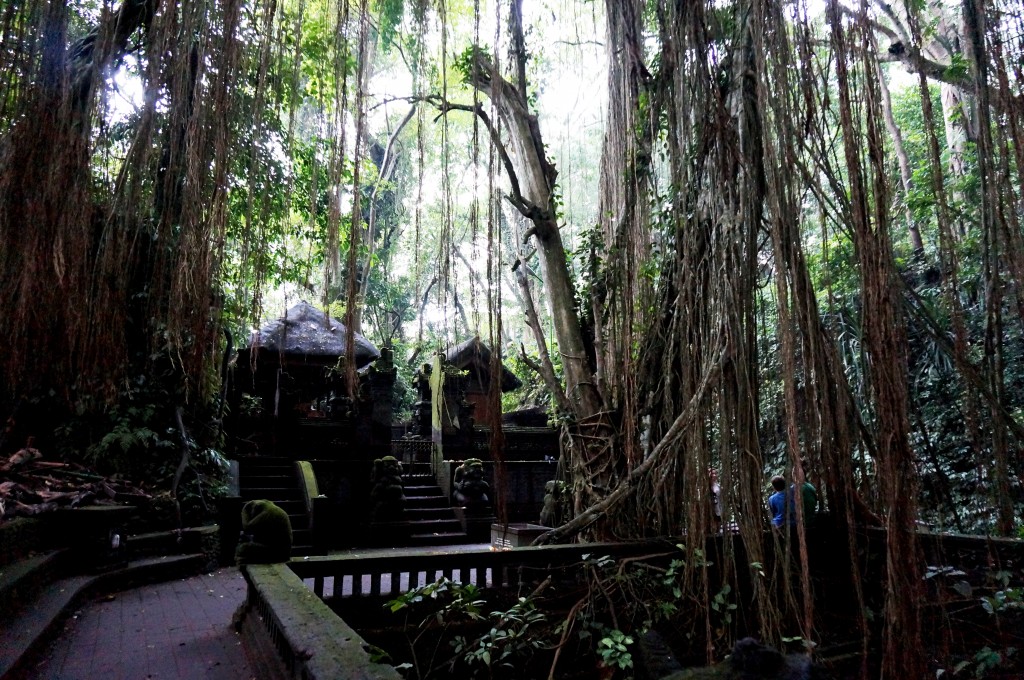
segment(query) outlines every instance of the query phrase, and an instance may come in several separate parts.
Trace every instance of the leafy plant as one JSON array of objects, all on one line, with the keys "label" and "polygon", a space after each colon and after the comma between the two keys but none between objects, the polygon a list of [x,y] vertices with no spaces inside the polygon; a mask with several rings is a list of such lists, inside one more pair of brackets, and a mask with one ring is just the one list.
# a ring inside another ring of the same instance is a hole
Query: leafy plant
[{"label": "leafy plant", "polygon": [[1001,612],[1012,610],[1024,610],[1024,587],[1016,587],[997,591],[991,596],[983,596],[981,599],[982,607],[990,614],[997,614]]},{"label": "leafy plant", "polygon": [[[723,584],[719,592],[714,595],[711,602],[711,609],[719,614],[723,627],[728,626],[732,621],[732,612],[737,609],[737,605],[729,601],[729,596],[732,589],[729,584]],[[719,630],[720,634],[725,630]]]},{"label": "leafy plant", "polygon": [[1007,658],[1015,654],[1016,649],[1011,647],[1001,653],[986,646],[977,652],[972,659],[961,661],[954,669],[954,674],[960,674],[970,669],[972,677],[979,678],[985,678],[989,673],[998,669],[1003,665]]},{"label": "leafy plant", "polygon": [[515,663],[531,656],[537,650],[547,645],[546,632],[537,629],[547,623],[547,616],[537,608],[533,598],[520,597],[515,605],[506,611],[494,611],[489,614],[493,624],[488,632],[475,640],[468,640],[462,636],[457,636],[451,643],[455,652],[470,669],[480,670],[485,666],[489,674],[495,666],[502,666],[509,669],[515,668]]},{"label": "leafy plant", "polygon": [[472,584],[462,584],[443,577],[436,581],[416,588],[401,594],[396,598],[387,602],[384,606],[394,613],[431,600],[443,604],[442,612],[447,613],[459,612],[464,613],[471,618],[481,618],[480,608],[485,602],[479,598],[480,593],[479,588]]},{"label": "leafy plant", "polygon": [[481,62],[477,59],[487,62],[491,61],[491,57],[489,51],[485,48],[473,45],[466,48],[455,57],[453,65],[455,69],[462,77],[465,82],[470,82],[473,76],[475,66]]},{"label": "leafy plant", "polygon": [[634,663],[628,646],[633,644],[633,638],[614,628],[599,640],[597,650],[603,664],[608,667],[617,667],[621,669],[633,668]]},{"label": "leafy plant", "polygon": [[[428,678],[437,669],[451,664],[451,659],[446,658],[439,663],[436,656],[441,652],[444,633],[457,622],[481,620],[484,600],[480,598],[480,590],[474,584],[462,584],[442,577],[434,582],[412,589],[385,603],[384,607],[393,613],[404,612],[409,649],[412,656],[412,664],[402,664],[396,668],[411,673],[417,678]],[[414,626],[414,615],[420,617]]]}]

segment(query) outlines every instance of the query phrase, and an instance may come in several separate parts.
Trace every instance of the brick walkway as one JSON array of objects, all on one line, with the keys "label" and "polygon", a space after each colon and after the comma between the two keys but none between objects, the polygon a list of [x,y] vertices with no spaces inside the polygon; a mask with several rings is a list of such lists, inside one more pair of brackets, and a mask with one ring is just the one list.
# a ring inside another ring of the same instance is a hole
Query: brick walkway
[{"label": "brick walkway", "polygon": [[249,680],[254,677],[238,636],[230,625],[232,616],[245,597],[245,582],[237,569],[229,568],[187,579],[146,586],[114,594],[86,604],[69,619],[58,639],[41,658],[29,677],[42,680],[125,680],[162,679]]}]

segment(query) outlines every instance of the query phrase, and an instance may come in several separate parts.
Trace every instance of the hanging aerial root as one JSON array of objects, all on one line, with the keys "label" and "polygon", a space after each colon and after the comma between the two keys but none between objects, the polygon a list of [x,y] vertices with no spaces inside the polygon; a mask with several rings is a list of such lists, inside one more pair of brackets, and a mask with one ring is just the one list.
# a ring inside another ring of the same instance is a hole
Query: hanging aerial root
[{"label": "hanging aerial root", "polygon": [[[537,545],[565,542],[583,530],[605,517],[631,494],[649,472],[662,463],[669,452],[674,451],[685,432],[701,414],[701,410],[707,390],[720,373],[726,353],[724,346],[710,366],[706,368],[698,387],[687,406],[675,420],[669,430],[647,458],[630,472],[624,482],[619,485],[604,499],[587,508],[572,520],[539,536],[532,544]],[[574,442],[576,448],[580,448],[580,442]]]}]

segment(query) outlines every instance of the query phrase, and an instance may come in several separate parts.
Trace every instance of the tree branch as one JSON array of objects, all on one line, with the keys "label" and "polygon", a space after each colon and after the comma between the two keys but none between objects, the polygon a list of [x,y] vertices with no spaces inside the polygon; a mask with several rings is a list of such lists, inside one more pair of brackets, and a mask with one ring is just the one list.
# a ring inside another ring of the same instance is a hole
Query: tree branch
[{"label": "tree branch", "polygon": [[440,110],[439,117],[452,110],[465,111],[475,114],[484,124],[497,151],[508,176],[511,187],[511,195],[506,198],[526,217],[530,219],[550,220],[550,216],[547,211],[529,201],[522,193],[518,177],[506,148],[502,141],[498,132],[486,111],[480,104],[468,105],[449,102],[437,95],[431,95],[426,98]]},{"label": "tree branch", "polygon": [[[509,125],[518,129],[525,146],[527,142],[533,146],[532,150],[546,185],[544,193],[549,194],[557,179],[557,171],[553,165],[547,161],[537,118],[529,112],[529,105],[524,93],[498,74],[488,54],[477,47],[473,52],[474,64],[468,84],[482,91],[490,97],[492,101],[499,104],[499,109],[506,115]],[[530,159],[522,159],[526,163],[532,163]],[[527,130],[520,130],[524,125]]]},{"label": "tree branch", "polygon": [[[912,41],[909,33],[900,17],[896,14],[891,4],[883,0],[875,0],[874,4],[892,23],[899,36],[892,30],[873,20],[869,22],[875,29],[887,35],[893,41],[901,41],[909,45]],[[857,17],[858,13],[848,8],[841,6],[844,14],[855,17]]]},{"label": "tree branch", "polygon": [[[540,356],[541,362],[536,368],[550,392],[560,413],[568,413],[572,412],[572,407],[555,373],[547,348],[543,332],[543,327],[539,319],[529,286],[526,272],[528,268],[520,262],[520,266],[514,266],[513,271],[522,295],[528,325],[533,332]],[[521,348],[525,360],[525,348]],[[528,361],[528,365],[534,366]]]},{"label": "tree branch", "polygon": [[[511,159],[497,129],[481,104],[461,104],[449,101],[436,93],[423,96],[397,97],[388,99],[380,105],[396,101],[426,102],[436,107],[439,113],[435,120],[445,115],[450,111],[462,111],[474,114],[483,122],[509,179],[512,193],[505,197],[523,216],[534,221],[552,222],[552,216],[548,210],[535,204],[524,196],[519,179]],[[491,82],[488,77],[486,82]]]},{"label": "tree branch", "polygon": [[[880,2],[875,3],[894,25],[894,29],[868,17],[863,13],[845,6],[833,0],[838,6],[840,13],[857,21],[865,22],[870,27],[886,36],[892,43],[887,51],[876,56],[879,62],[888,63],[900,63],[911,73],[922,73],[928,78],[974,93],[976,91],[975,84],[967,73],[952,72],[949,66],[926,56],[922,47],[914,45],[902,22],[888,3]],[[938,40],[947,50],[948,44]]]},{"label": "tree branch", "polygon": [[139,28],[149,26],[160,4],[160,0],[124,0],[117,12],[109,15],[107,21],[98,25],[72,45],[68,51],[73,110],[81,114],[93,88],[95,74],[105,77],[106,72],[127,53],[130,36]]},{"label": "tree branch", "polygon": [[389,181],[397,164],[393,156],[393,149],[399,135],[415,114],[416,108],[415,103],[409,110],[389,137],[378,170],[378,176],[369,200],[369,214],[367,220],[367,231],[366,235],[367,251],[361,277],[359,284],[357,308],[362,309],[361,301],[365,300],[369,286],[370,275],[375,247],[375,237],[378,195],[383,184]]},{"label": "tree branch", "polygon": [[948,66],[924,57],[919,48],[912,46],[904,46],[904,50],[897,54],[890,51],[878,55],[878,61],[885,63],[901,63],[910,73],[922,73],[928,78],[954,86],[971,92],[975,90],[973,83],[967,75],[952,75]]}]

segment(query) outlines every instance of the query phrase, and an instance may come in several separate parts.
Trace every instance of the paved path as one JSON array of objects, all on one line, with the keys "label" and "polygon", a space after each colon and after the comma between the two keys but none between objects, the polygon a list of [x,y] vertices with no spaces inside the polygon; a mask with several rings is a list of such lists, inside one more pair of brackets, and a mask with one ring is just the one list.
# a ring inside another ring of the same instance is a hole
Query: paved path
[{"label": "paved path", "polygon": [[57,639],[27,677],[42,680],[134,680],[157,679],[249,680],[254,677],[238,636],[231,626],[232,615],[245,598],[245,582],[237,569],[227,568],[209,574],[142,587],[106,596],[85,605],[70,618]]}]

